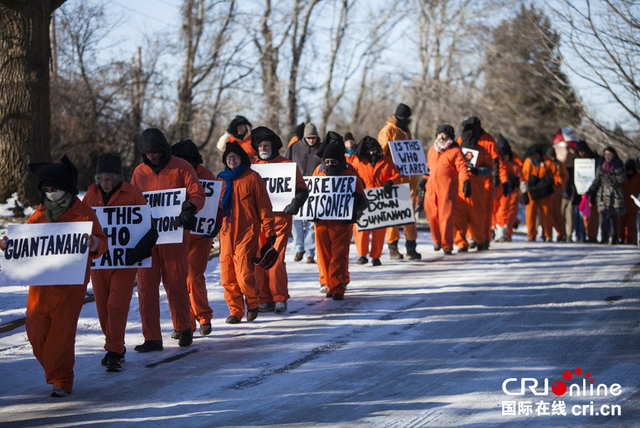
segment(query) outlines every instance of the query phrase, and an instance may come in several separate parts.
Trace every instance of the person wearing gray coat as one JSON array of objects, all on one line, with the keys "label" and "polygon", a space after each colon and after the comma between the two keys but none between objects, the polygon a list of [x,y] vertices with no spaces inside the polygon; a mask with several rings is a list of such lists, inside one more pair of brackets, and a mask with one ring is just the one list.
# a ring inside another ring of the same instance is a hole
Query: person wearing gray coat
[{"label": "person wearing gray coat", "polygon": [[596,201],[600,217],[601,243],[609,243],[609,237],[612,245],[618,243],[618,216],[625,214],[625,206],[623,194],[622,185],[626,177],[626,172],[624,163],[619,158],[615,149],[611,147],[606,147],[603,153],[604,160],[597,170],[595,179],[588,191],[589,197]]}]

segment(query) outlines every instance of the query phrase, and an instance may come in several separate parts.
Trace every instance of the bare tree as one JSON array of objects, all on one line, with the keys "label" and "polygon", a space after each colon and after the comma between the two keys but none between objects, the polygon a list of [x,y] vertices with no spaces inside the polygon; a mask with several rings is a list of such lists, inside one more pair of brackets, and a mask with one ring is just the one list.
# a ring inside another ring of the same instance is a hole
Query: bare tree
[{"label": "bare tree", "polygon": [[65,0],[0,0],[0,84],[0,202],[16,192],[23,203],[33,205],[38,202],[39,194],[35,188],[35,182],[27,167],[29,162],[50,161],[50,85],[49,81],[50,45],[49,24],[52,13],[63,4]]}]

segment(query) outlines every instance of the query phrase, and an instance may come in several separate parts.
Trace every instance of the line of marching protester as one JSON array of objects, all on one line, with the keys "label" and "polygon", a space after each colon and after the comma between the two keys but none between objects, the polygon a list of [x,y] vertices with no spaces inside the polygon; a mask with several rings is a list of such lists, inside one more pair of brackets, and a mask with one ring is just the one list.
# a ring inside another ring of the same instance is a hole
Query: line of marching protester
[{"label": "line of marching protester", "polygon": [[[527,241],[535,241],[540,220],[543,240],[551,241],[554,226],[561,241],[571,240],[575,224],[577,239],[584,239],[577,224],[585,223],[589,241],[596,236],[591,228],[599,212],[603,239],[618,243],[617,215],[626,214],[623,240],[635,242],[637,209],[622,192],[638,195],[639,175],[620,162],[614,150],[607,147],[600,162],[568,128],[559,129],[548,157],[539,145],[530,148],[522,162],[501,135],[496,142],[475,116],[464,121],[458,139],[451,125],[440,125],[426,156],[421,141],[411,138],[411,108],[400,103],[376,138],[366,136],[357,143],[349,132],[344,137],[330,130],[322,141],[314,124],[301,124],[285,148],[280,136],[264,126],[253,129],[247,118],[236,116],[218,143],[225,169],[216,175],[205,167],[197,147],[190,139],[170,146],[161,130],[152,128],[143,131],[137,144],[143,160],[136,168],[129,184],[124,179],[120,155],[107,153],[98,157],[95,180],[82,200],[78,199],[77,169],[65,155],[59,163],[29,164],[42,194],[42,203],[25,225],[11,225],[0,243],[3,253],[0,285],[30,285],[25,328],[35,356],[44,369],[47,383],[53,384],[52,396],[65,396],[72,392],[76,326],[90,278],[92,283],[100,325],[105,337],[105,354],[101,361],[109,372],[121,371],[125,353],[125,328],[136,277],[140,317],[144,342],[133,349],[139,353],[164,350],[160,319],[160,282],[164,285],[173,325],[172,337],[182,347],[191,346],[197,325],[201,335],[211,334],[211,315],[204,275],[214,237],[219,236],[220,278],[229,312],[227,324],[254,321],[260,312],[286,313],[289,297],[285,253],[290,234],[295,246],[295,260],[317,265],[320,291],[333,300],[343,300],[349,282],[349,245],[354,238],[358,256],[357,264],[380,266],[385,240],[391,260],[418,260],[415,210],[425,210],[436,250],[451,256],[455,245],[459,252],[488,250],[491,240],[510,241],[520,200],[526,204]],[[404,234],[406,254],[399,252],[400,228]]]}]

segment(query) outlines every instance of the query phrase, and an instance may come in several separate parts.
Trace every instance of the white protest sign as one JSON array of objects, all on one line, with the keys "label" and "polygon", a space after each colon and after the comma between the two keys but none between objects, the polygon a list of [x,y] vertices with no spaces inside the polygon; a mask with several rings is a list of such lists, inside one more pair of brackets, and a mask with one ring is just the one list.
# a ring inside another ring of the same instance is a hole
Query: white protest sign
[{"label": "white protest sign", "polygon": [[469,168],[474,167],[476,166],[479,154],[479,151],[477,150],[467,148],[463,148],[461,149],[467,163],[467,167]]},{"label": "white protest sign", "polygon": [[595,179],[595,159],[574,159],[574,181],[577,193],[581,195],[587,192],[589,188]]},{"label": "white protest sign", "polygon": [[327,220],[350,220],[353,216],[354,194],[356,187],[356,181],[357,177],[352,175],[345,176],[319,176],[303,177],[306,183],[309,191],[309,197],[298,213],[294,218],[302,220],[312,220],[316,219]]},{"label": "white protest sign", "polygon": [[273,212],[282,212],[287,205],[290,204],[295,195],[296,179],[296,171],[297,167],[295,163],[291,162],[271,164],[253,164],[252,169],[258,172],[265,182],[272,206]]},{"label": "white protest sign", "polygon": [[142,192],[151,208],[152,224],[158,230],[159,237],[156,243],[158,245],[162,244],[181,243],[183,238],[183,228],[178,225],[178,218],[181,212],[182,203],[186,200],[186,188],[178,188],[155,191]]},{"label": "white protest sign", "polygon": [[117,206],[93,207],[104,232],[108,239],[108,250],[99,258],[91,261],[91,269],[98,269],[147,268],[151,267],[151,256],[132,266],[126,266],[126,254],[132,250],[140,240],[150,229],[152,224],[151,217],[151,208],[147,205],[133,205],[131,206]]},{"label": "white protest sign", "polygon": [[10,224],[7,233],[8,240],[6,250],[0,253],[0,286],[7,285],[71,285],[84,284],[89,250],[87,244],[87,238],[92,232],[93,222],[89,221],[81,222],[44,223],[30,224]]},{"label": "white protest sign", "polygon": [[421,140],[400,140],[398,141],[389,141],[389,145],[394,163],[402,176],[423,175],[427,173],[427,169],[425,156],[422,145]]},{"label": "white protest sign", "polygon": [[395,226],[411,224],[415,222],[411,193],[409,184],[393,185],[391,197],[385,196],[383,187],[365,189],[365,195],[370,202],[357,222],[357,231],[365,231]]},{"label": "white protest sign", "polygon": [[199,180],[205,189],[205,203],[203,207],[196,215],[197,222],[195,231],[191,231],[191,234],[200,235],[210,235],[214,230],[216,221],[222,186],[222,182],[215,180]]}]

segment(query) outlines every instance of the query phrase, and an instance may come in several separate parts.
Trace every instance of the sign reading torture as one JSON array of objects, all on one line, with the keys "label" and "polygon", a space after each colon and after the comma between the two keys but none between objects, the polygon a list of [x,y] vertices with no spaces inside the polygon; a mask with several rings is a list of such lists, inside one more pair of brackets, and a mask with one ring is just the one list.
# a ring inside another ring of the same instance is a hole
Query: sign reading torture
[{"label": "sign reading torture", "polygon": [[92,233],[93,223],[89,221],[79,222],[45,223],[31,224],[10,224],[7,233],[8,239],[6,248],[0,261],[0,285],[66,285],[83,284],[85,276],[89,250],[87,243],[88,236]]},{"label": "sign reading torture", "polygon": [[200,235],[210,235],[214,230],[216,221],[222,186],[222,182],[215,180],[199,180],[205,189],[205,203],[203,207],[196,215],[197,222],[195,231],[191,231],[191,234]]},{"label": "sign reading torture", "polygon": [[138,205],[136,206],[117,206],[93,207],[108,240],[108,250],[99,258],[91,261],[92,269],[146,268],[151,267],[151,256],[132,266],[126,266],[126,256],[149,230],[152,224],[151,217],[151,208],[147,205]]},{"label": "sign reading torture", "polygon": [[162,244],[181,243],[183,238],[183,228],[178,225],[178,218],[181,212],[182,203],[186,200],[186,188],[178,188],[155,191],[142,192],[151,208],[152,223],[153,227],[157,229],[159,236],[156,245]]},{"label": "sign reading torture", "polygon": [[348,176],[319,176],[303,177],[306,183],[309,191],[309,197],[299,212],[294,218],[304,220],[312,220],[316,219],[327,220],[349,220],[353,217],[354,195],[357,176],[346,175]]},{"label": "sign reading torture", "polygon": [[389,141],[389,145],[394,163],[402,176],[419,175],[425,175],[427,172],[426,160],[422,144],[420,140],[400,140],[398,141]]},{"label": "sign reading torture", "polygon": [[389,227],[390,226],[399,226],[414,223],[415,219],[409,183],[400,185],[393,185],[391,198],[384,195],[384,187],[365,189],[365,195],[369,202],[361,217],[357,220],[357,231],[365,231]]},{"label": "sign reading torture", "polygon": [[295,163],[290,162],[285,163],[269,164],[253,164],[252,169],[259,173],[265,182],[272,206],[273,212],[282,212],[286,206],[290,203],[295,196],[296,176],[296,171],[297,167]]}]

